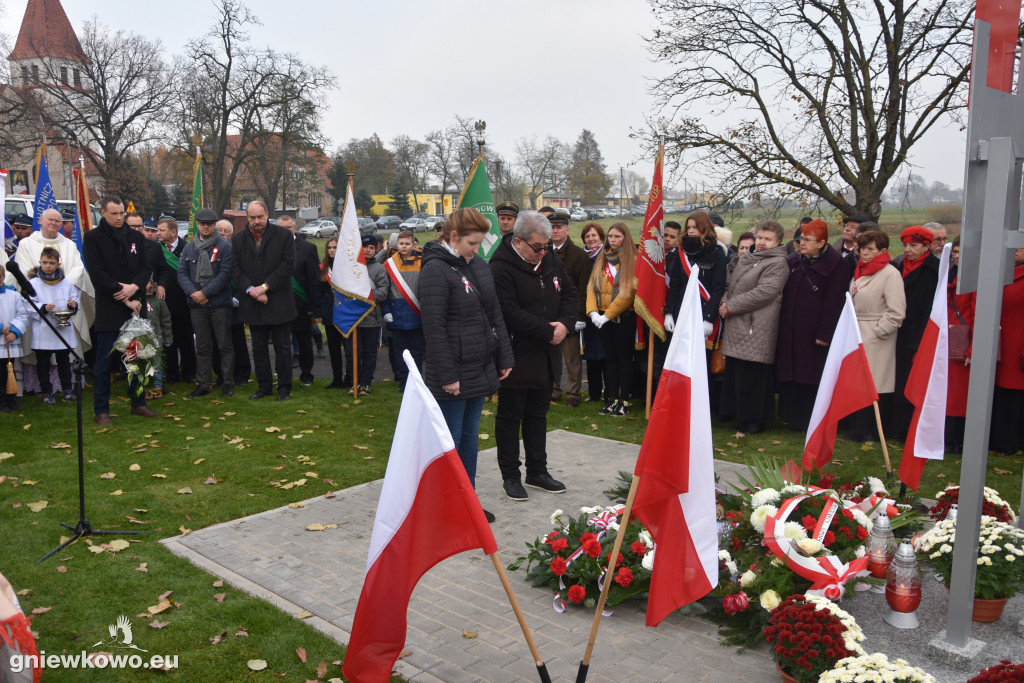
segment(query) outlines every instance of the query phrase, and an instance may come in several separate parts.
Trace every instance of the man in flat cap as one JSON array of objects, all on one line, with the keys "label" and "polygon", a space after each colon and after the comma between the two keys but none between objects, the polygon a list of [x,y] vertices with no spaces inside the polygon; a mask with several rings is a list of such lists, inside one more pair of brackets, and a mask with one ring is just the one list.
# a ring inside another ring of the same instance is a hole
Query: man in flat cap
[{"label": "man in flat cap", "polygon": [[[586,312],[586,291],[592,268],[592,262],[583,249],[573,243],[569,235],[570,215],[561,211],[556,211],[549,219],[551,226],[551,250],[560,258],[568,276],[580,294],[575,328],[570,331],[559,345],[567,370],[567,377],[565,393],[568,407],[579,407],[582,382],[582,359],[580,353],[580,333],[585,328]],[[557,402],[562,394],[561,383],[562,369],[561,364],[555,364],[554,371],[552,401]]]},{"label": "man in flat cap", "polygon": [[519,212],[519,206],[511,201],[505,201],[496,206],[496,214],[498,219],[500,234],[503,236],[512,232],[516,218]]},{"label": "man in flat cap", "polygon": [[231,243],[221,237],[216,229],[217,213],[205,207],[196,213],[196,235],[182,250],[176,275],[178,284],[185,295],[195,336],[196,360],[196,389],[188,396],[195,398],[210,394],[212,379],[212,339],[216,338],[223,381],[222,394],[226,398],[233,395],[234,356],[231,333],[232,295],[230,284]]}]

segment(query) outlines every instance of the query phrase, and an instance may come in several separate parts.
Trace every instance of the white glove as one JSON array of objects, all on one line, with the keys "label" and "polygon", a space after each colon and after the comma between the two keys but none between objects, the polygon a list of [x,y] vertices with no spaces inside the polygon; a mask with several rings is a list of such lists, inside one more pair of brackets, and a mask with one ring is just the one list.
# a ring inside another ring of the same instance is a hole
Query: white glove
[{"label": "white glove", "polygon": [[586,325],[585,321],[577,321],[574,326],[576,331],[581,331],[585,329]]},{"label": "white glove", "polygon": [[595,310],[595,312],[591,312],[589,316],[591,321],[595,326],[599,326],[598,321],[598,320],[600,316]]},{"label": "white glove", "polygon": [[609,322],[609,318],[603,314],[598,316],[594,323],[599,329],[603,327],[603,325]]},{"label": "white glove", "polygon": [[393,315],[390,313],[385,313],[383,316],[384,321],[388,323],[392,323],[394,319]]},{"label": "white glove", "polygon": [[706,321],[703,322],[704,338],[707,339],[710,337],[713,331],[714,327],[713,323]]},{"label": "white glove", "polygon": [[664,329],[670,333],[674,331],[674,319],[672,314],[668,314],[664,316]]}]

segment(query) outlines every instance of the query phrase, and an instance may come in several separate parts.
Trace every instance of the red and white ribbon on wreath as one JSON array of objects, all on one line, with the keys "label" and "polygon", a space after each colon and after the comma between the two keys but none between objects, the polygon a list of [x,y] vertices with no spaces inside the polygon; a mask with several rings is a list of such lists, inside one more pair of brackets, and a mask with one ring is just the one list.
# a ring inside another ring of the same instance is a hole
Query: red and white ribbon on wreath
[{"label": "red and white ribbon on wreath", "polygon": [[895,500],[876,495],[872,495],[863,500],[857,505],[865,514],[869,515],[872,519],[879,514],[884,514],[891,517],[898,514],[898,510],[895,506]]},{"label": "red and white ribbon on wreath", "polygon": [[843,508],[857,507],[854,503],[837,499],[834,491],[809,486],[808,494],[793,497],[784,501],[775,515],[767,518],[764,533],[764,541],[774,555],[792,571],[813,582],[807,594],[823,596],[831,600],[840,599],[845,592],[845,583],[850,578],[867,571],[867,557],[858,558],[850,563],[844,563],[835,556],[808,557],[797,548],[795,541],[785,535],[785,522],[802,501],[812,496],[829,495],[813,531],[813,538],[824,546],[823,541],[833,518]]},{"label": "red and white ribbon on wreath", "polygon": [[[620,504],[588,519],[588,525],[601,529],[596,535],[596,541],[600,541],[607,531],[611,523],[619,517],[624,509],[624,505]],[[561,591],[566,589],[563,580],[563,576],[559,576],[559,592],[553,597],[553,607],[556,612],[563,613],[567,607],[561,597]],[[566,560],[566,569],[585,551],[582,546],[571,554]],[[602,580],[606,571],[602,570],[598,583],[599,588],[603,588]],[[609,616],[613,613],[605,609],[604,616]]]}]

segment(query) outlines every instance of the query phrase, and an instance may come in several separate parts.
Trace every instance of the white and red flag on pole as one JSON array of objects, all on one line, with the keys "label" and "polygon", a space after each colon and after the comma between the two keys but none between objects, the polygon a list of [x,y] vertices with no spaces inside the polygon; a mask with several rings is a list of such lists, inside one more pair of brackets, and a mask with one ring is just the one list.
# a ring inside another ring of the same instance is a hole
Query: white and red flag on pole
[{"label": "white and red flag on pole", "polygon": [[408,603],[416,583],[430,568],[449,557],[463,551],[480,548],[487,554],[496,553],[496,543],[475,492],[466,474],[438,405],[424,384],[410,354],[407,350],[403,355],[409,371],[371,538],[365,578],[355,615],[343,669],[346,678],[355,683],[386,682],[405,644]]},{"label": "white and red flag on pole", "polygon": [[943,460],[945,449],[945,421],[948,381],[948,320],[947,299],[948,277],[951,243],[944,246],[940,261],[938,281],[933,299],[930,316],[917,350],[905,389],[905,395],[909,402],[915,406],[899,470],[900,480],[910,488],[916,491],[920,484],[921,475],[927,460]]},{"label": "white and red flag on pole", "polygon": [[664,340],[666,336],[664,328],[664,307],[668,290],[665,279],[665,261],[663,231],[663,185],[664,145],[660,145],[653,175],[647,208],[640,238],[640,248],[635,270],[636,284],[636,293],[634,301],[634,309],[660,339]]},{"label": "white and red flag on pole", "polygon": [[857,411],[872,405],[878,397],[863,346],[852,298],[847,292],[846,301],[830,345],[823,373],[819,385],[807,433],[802,465],[805,470],[819,469],[830,461],[833,454],[838,424],[841,419]]},{"label": "white and red flag on pole", "polygon": [[707,595],[718,584],[718,551],[712,435],[702,318],[697,278],[689,278],[680,310],[680,319],[668,349],[660,383],[635,470],[639,480],[634,501],[633,512],[649,531],[656,543],[646,620],[647,626],[656,626],[670,613]]}]

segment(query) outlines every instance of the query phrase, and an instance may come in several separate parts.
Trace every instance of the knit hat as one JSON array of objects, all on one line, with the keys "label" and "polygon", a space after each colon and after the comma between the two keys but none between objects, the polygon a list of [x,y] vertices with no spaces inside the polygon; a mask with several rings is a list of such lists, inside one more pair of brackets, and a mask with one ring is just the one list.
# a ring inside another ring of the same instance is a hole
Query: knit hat
[{"label": "knit hat", "polygon": [[932,244],[934,237],[930,230],[919,226],[910,226],[902,231],[900,237],[901,242],[906,243],[910,242],[917,243],[924,245],[928,245]]}]

